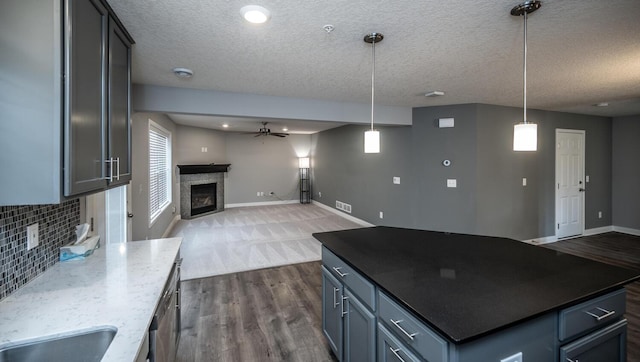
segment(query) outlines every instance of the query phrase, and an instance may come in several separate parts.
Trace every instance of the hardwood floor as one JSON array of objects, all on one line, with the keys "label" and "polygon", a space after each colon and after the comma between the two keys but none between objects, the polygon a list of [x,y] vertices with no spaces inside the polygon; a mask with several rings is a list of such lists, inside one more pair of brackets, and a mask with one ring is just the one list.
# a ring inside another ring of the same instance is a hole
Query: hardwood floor
[{"label": "hardwood floor", "polygon": [[[603,234],[566,240],[544,245],[545,247],[594,260],[631,269],[640,270],[640,237],[619,233],[611,232]],[[627,292],[627,306],[626,317],[628,321],[627,334],[627,362],[640,362],[640,280],[626,286]]]},{"label": "hardwood floor", "polygon": [[[321,283],[320,262],[306,263],[192,280],[182,282],[182,329],[177,361],[336,361],[322,333],[321,324]],[[608,233],[594,236],[577,238],[544,245],[545,247],[611,264],[640,270],[640,237],[617,233]],[[640,281],[627,285],[627,313],[628,325],[627,348],[628,362],[640,362]]]},{"label": "hardwood floor", "polygon": [[322,332],[321,321],[321,262],[306,263],[191,280],[182,282],[182,329],[177,361],[336,361]]}]

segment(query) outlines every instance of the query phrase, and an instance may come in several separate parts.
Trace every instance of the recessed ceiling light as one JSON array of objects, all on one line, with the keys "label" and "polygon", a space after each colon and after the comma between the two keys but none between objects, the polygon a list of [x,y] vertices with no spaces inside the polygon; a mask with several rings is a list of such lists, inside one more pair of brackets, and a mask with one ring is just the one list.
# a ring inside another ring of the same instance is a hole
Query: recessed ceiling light
[{"label": "recessed ceiling light", "polygon": [[435,97],[442,96],[446,93],[443,91],[432,91],[425,94],[426,97]]},{"label": "recessed ceiling light", "polygon": [[176,76],[180,78],[190,78],[193,76],[193,72],[191,69],[185,68],[173,68],[173,71]]},{"label": "recessed ceiling light", "polygon": [[222,125],[223,128],[228,128],[229,126],[229,125],[225,123],[225,124]]},{"label": "recessed ceiling light", "polygon": [[242,7],[240,11],[245,20],[251,23],[260,24],[264,23],[269,20],[270,16],[270,12],[266,8],[256,5],[249,5]]},{"label": "recessed ceiling light", "polygon": [[606,102],[601,102],[596,104],[595,104],[592,106],[599,107],[606,107],[610,105]]}]

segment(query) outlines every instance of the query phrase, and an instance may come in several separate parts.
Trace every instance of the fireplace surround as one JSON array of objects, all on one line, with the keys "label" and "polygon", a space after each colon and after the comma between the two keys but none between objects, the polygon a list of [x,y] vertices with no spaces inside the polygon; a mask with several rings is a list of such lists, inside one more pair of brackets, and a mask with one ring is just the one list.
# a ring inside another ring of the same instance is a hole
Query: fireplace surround
[{"label": "fireplace surround", "polygon": [[208,164],[206,165],[178,165],[180,176],[180,204],[181,208],[180,213],[182,219],[190,219],[222,211],[224,210],[224,172],[228,171],[229,164]]}]

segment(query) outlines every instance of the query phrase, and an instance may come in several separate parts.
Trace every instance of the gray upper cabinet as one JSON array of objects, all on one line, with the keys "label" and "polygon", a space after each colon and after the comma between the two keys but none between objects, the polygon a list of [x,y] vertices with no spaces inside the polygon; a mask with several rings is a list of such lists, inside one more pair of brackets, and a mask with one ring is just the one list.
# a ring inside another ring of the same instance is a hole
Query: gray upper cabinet
[{"label": "gray upper cabinet", "polygon": [[108,77],[109,81],[108,88],[108,163],[110,167],[107,174],[110,185],[119,185],[127,183],[131,180],[131,126],[130,122],[131,64],[131,43],[126,35],[111,17],[109,25],[109,37],[108,46],[109,62]]},{"label": "gray upper cabinet", "polygon": [[97,0],[68,0],[66,11],[66,40],[67,46],[65,50],[65,96],[67,100],[65,107],[65,196],[75,195],[106,187],[107,183],[104,170],[105,149],[102,141],[105,131],[107,111],[106,106],[106,83],[107,77],[106,44],[109,15],[106,8]]},{"label": "gray upper cabinet", "polygon": [[0,5],[0,124],[0,205],[54,204],[73,196],[91,193],[128,182],[131,178],[130,87],[131,45],[133,41],[105,0],[3,0]]}]

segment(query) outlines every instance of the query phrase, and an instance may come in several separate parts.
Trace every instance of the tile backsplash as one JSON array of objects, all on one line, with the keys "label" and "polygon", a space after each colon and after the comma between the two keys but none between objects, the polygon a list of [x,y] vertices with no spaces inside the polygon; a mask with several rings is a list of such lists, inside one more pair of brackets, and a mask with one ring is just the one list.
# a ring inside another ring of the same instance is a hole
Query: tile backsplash
[{"label": "tile backsplash", "polygon": [[[56,263],[59,257],[59,248],[69,242],[70,238],[74,234],[75,228],[80,222],[80,202],[77,198],[57,205],[0,206],[0,299],[3,299]],[[27,240],[26,227],[35,223],[39,223],[39,245],[27,252]]]}]

